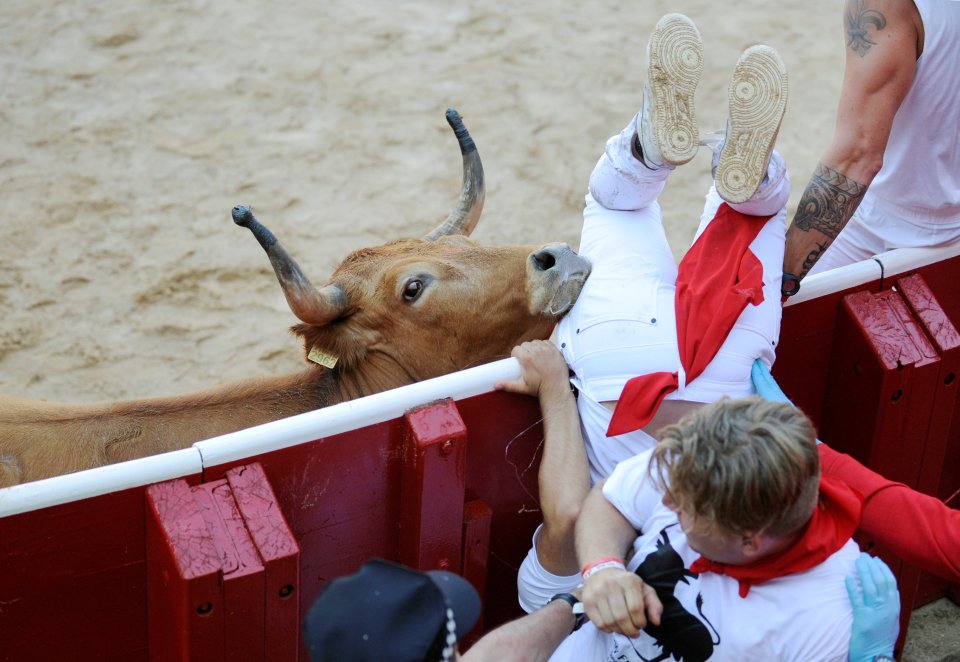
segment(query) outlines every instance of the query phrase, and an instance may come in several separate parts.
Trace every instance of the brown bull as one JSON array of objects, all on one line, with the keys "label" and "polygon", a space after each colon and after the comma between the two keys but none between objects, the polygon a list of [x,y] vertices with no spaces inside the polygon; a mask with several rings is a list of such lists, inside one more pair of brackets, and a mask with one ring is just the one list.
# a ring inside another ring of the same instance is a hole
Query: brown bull
[{"label": "brown bull", "polygon": [[423,239],[407,239],[353,252],[338,266],[325,286],[314,289],[294,260],[245,206],[233,209],[234,222],[249,228],[266,251],[292,311],[302,323],[292,329],[303,341],[309,367],[297,374],[247,380],[181,396],[106,404],[71,405],[0,396],[0,487],[183,448],[207,438],[407,384],[504,357],[519,341],[548,337],[558,317],[572,307],[590,267],[566,245],[482,247],[467,238],[478,221],[484,198],[483,171],[476,148],[455,110],[446,113],[463,153],[463,187],[457,207],[443,223]]}]

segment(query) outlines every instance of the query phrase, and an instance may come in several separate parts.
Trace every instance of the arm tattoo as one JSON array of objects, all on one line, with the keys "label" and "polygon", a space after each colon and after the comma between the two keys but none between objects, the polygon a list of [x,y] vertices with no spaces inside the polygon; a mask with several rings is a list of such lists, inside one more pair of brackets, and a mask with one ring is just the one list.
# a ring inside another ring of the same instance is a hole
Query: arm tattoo
[{"label": "arm tattoo", "polygon": [[829,242],[819,242],[815,248],[809,252],[803,263],[801,273],[799,276],[801,279],[807,275],[829,246]]},{"label": "arm tattoo", "polygon": [[886,17],[878,10],[866,8],[864,0],[852,0],[848,4],[844,20],[847,36],[847,46],[863,59],[869,49],[877,43],[868,37],[868,27],[872,25],[874,30],[878,32],[886,27]]},{"label": "arm tattoo", "polygon": [[867,187],[819,163],[799,203],[793,223],[801,230],[806,231],[814,228],[833,241],[859,205],[866,191]]}]

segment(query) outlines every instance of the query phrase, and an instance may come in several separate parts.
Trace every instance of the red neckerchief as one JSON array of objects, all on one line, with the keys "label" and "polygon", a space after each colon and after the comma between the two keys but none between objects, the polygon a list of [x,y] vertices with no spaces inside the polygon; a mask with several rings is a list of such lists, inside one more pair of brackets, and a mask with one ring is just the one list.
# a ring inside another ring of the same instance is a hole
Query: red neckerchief
[{"label": "red neckerchief", "polygon": [[863,497],[846,483],[828,476],[821,476],[819,504],[800,539],[790,548],[777,555],[765,558],[748,565],[734,565],[718,563],[700,556],[690,567],[690,571],[698,574],[708,572],[725,575],[739,581],[739,596],[745,599],[751,587],[771,579],[804,571],[817,566],[842,547],[852,536],[860,521]]},{"label": "red neckerchief", "polygon": [[[739,213],[722,202],[714,218],[680,262],[676,284],[675,303],[679,352],[688,383],[700,375],[714,357],[748,303],[757,305],[763,301],[763,266],[749,247],[771,216],[751,216]],[[607,436],[620,435],[643,427],[652,419],[664,397],[679,387],[678,373],[659,372],[632,378],[626,384],[619,399],[607,431]]]}]

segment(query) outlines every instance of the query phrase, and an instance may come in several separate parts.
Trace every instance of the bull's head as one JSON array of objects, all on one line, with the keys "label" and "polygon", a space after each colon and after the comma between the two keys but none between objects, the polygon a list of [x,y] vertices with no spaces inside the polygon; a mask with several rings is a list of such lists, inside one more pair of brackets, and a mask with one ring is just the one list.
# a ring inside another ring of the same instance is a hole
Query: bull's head
[{"label": "bull's head", "polygon": [[292,329],[304,339],[306,354],[313,361],[350,373],[364,363],[370,368],[356,378],[393,384],[420,380],[503,357],[520,341],[548,337],[558,318],[573,306],[591,267],[566,245],[481,247],[467,238],[478,222],[484,199],[483,171],[477,148],[455,110],[447,110],[447,119],[458,139],[463,157],[463,185],[458,205],[446,220],[422,239],[407,239],[353,252],[336,269],[327,284],[317,290],[269,230],[257,222],[247,206],[233,209],[234,222],[249,228],[267,252],[292,312],[303,322]]}]

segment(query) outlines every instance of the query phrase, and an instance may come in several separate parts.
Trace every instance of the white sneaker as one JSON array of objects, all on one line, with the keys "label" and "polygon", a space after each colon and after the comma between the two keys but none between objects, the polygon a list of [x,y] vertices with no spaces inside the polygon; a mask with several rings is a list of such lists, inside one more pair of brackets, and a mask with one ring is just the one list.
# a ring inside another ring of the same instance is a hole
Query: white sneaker
[{"label": "white sneaker", "polygon": [[732,203],[746,202],[754,195],[767,172],[767,166],[785,113],[788,93],[788,81],[785,65],[777,52],[768,46],[756,45],[744,51],[734,69],[728,89],[729,117],[725,137],[719,149],[714,175],[717,192],[725,200]]},{"label": "white sneaker", "polygon": [[637,128],[638,140],[645,164],[652,168],[681,165],[691,160],[698,149],[699,134],[694,101],[695,91],[701,77],[703,62],[701,37],[693,21],[682,14],[670,13],[661,18],[653,30],[647,45],[647,81],[644,88],[643,104]]}]

